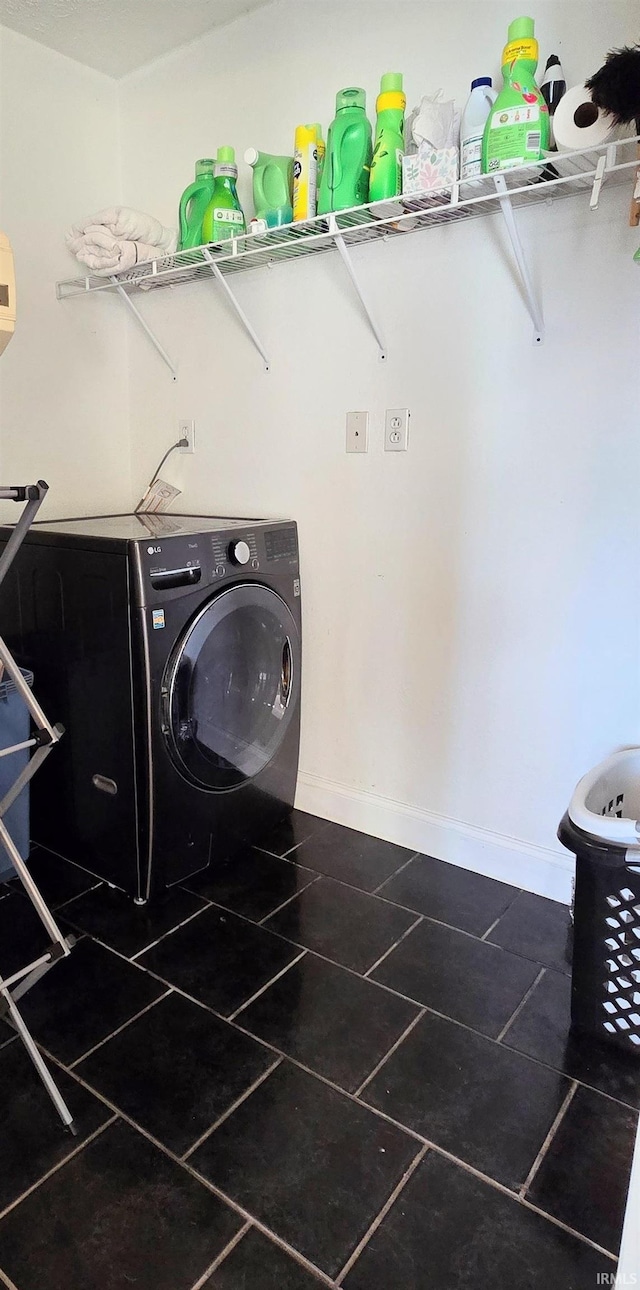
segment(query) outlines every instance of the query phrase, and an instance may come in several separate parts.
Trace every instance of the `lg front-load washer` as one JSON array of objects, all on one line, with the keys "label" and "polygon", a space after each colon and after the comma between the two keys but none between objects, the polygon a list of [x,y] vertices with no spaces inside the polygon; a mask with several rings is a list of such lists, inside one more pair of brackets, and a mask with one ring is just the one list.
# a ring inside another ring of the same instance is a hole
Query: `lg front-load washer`
[{"label": "lg front-load washer", "polygon": [[[3,588],[3,634],[23,665],[34,671],[38,695],[46,711],[65,726],[64,738],[32,782],[32,839],[143,901],[180,880],[262,838],[293,806],[299,750],[301,659],[301,617],[297,531],[295,523],[166,514],[133,514],[42,523],[32,528]],[[0,542],[7,542],[10,529],[1,529]]]}]

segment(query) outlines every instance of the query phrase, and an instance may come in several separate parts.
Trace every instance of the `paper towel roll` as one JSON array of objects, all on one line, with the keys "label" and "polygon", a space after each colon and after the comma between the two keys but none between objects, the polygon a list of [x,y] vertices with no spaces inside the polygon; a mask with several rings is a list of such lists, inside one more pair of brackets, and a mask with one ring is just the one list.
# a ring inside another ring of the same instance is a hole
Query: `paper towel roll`
[{"label": "paper towel roll", "polygon": [[585,85],[578,85],[569,89],[560,101],[554,115],[553,126],[556,145],[559,151],[568,151],[587,148],[604,143],[610,138],[615,127],[615,121],[609,114],[596,107],[592,100],[590,92]]}]

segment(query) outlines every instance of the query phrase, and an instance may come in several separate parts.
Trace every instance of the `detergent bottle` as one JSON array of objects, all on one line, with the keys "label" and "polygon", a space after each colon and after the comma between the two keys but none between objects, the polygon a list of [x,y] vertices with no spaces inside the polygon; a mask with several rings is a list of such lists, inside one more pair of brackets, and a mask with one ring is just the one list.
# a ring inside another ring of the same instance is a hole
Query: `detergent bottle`
[{"label": "detergent bottle", "polygon": [[213,194],[214,184],[214,162],[212,158],[197,160],[195,168],[195,181],[189,185],[182,195],[179,206],[179,236],[178,251],[200,246],[203,242],[202,227],[204,214]]},{"label": "detergent bottle", "polygon": [[293,158],[260,152],[254,148],[248,148],[244,154],[244,161],[253,168],[253,196],[256,218],[265,222],[267,228],[277,227],[291,223],[293,219],[292,198],[293,176]]},{"label": "detergent bottle", "polygon": [[472,81],[470,94],[462,115],[460,129],[460,179],[468,179],[482,174],[482,144],[487,118],[497,97],[497,93],[492,87],[491,77],[480,77]]},{"label": "detergent bottle", "polygon": [[244,215],[236,192],[237,168],[235,161],[235,150],[231,147],[219,147],[217,153],[217,157],[214,168],[215,179],[213,193],[203,217],[202,235],[205,243],[216,242],[242,235],[246,230]]},{"label": "detergent bottle", "polygon": [[346,88],[338,93],[336,99],[336,117],[329,128],[318,208],[318,213],[322,214],[366,203],[368,198],[370,168],[372,155],[372,135],[371,126],[366,116],[366,92],[359,88]]},{"label": "detergent bottle", "polygon": [[402,87],[402,74],[388,73],[382,76],[380,91],[376,104],[377,116],[375,142],[371,167],[369,191],[369,201],[375,201],[396,196],[402,192],[402,160],[404,152],[404,114],[407,102]]},{"label": "detergent bottle", "polygon": [[538,43],[534,36],[534,19],[523,17],[513,21],[508,28],[508,41],[502,55],[502,69],[504,84],[488,116],[483,137],[482,154],[482,172],[494,172],[540,160],[549,143],[549,110],[535,80],[538,58]]}]

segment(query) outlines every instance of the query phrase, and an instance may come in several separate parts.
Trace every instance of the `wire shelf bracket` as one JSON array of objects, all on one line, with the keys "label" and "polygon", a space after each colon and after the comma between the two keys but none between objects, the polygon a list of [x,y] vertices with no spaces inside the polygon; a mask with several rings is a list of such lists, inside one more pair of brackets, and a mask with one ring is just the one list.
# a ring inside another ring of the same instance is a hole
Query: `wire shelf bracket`
[{"label": "wire shelf bracket", "polygon": [[534,326],[534,345],[540,345],[544,337],[544,324],[542,310],[535,292],[528,264],[520,236],[509,191],[503,174],[496,174],[493,178],[501,209],[519,273],[528,311]]},{"label": "wire shelf bracket", "polygon": [[386,360],[387,354],[386,347],[379,327],[364,295],[354,268],[352,258],[348,250],[343,236],[338,225],[335,214],[328,218],[329,230],[333,235],[333,241],[341,257],[366,317],[372,332],[379,348],[381,361]]},{"label": "wire shelf bracket", "polygon": [[270,363],[267,353],[234,293],[214,260],[207,246],[202,247],[202,253],[209,266],[214,277],[225,293],[244,328],[264,362],[266,372],[270,371]]},{"label": "wire shelf bracket", "polygon": [[120,297],[126,304],[146,334],[171,373],[173,381],[177,381],[177,371],[176,367],[155,334],[115,275],[110,278]]}]

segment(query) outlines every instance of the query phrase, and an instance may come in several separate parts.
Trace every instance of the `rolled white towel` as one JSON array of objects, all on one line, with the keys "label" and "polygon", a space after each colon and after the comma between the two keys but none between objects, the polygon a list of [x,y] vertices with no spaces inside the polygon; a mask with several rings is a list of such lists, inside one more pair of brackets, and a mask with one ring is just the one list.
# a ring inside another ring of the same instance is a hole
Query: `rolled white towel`
[{"label": "rolled white towel", "polygon": [[161,253],[158,247],[143,242],[115,238],[104,226],[88,227],[85,232],[76,238],[67,238],[67,245],[79,261],[91,269],[93,273],[99,276],[106,276],[131,269],[137,265],[160,257]]},{"label": "rolled white towel", "polygon": [[89,228],[104,225],[115,239],[143,242],[171,255],[175,250],[177,243],[177,233],[175,229],[167,229],[154,217],[131,208],[116,206],[101,211],[89,218],[82,224],[73,227],[67,236],[67,240],[76,238],[87,232]]},{"label": "rolled white towel", "polygon": [[103,276],[133,268],[137,264],[171,254],[175,251],[177,243],[177,231],[166,228],[153,217],[126,207],[113,207],[100,212],[81,224],[72,228],[66,237],[67,246],[80,262],[86,264],[95,274]]}]

